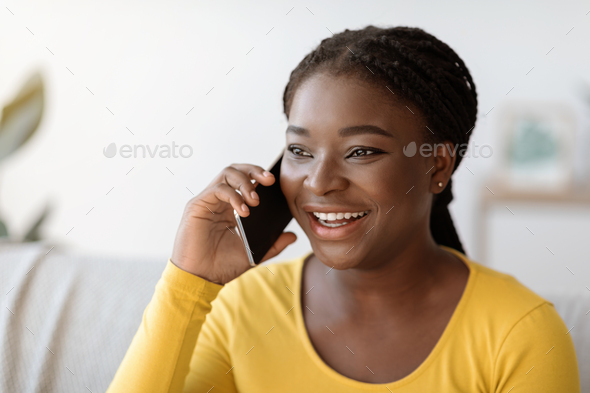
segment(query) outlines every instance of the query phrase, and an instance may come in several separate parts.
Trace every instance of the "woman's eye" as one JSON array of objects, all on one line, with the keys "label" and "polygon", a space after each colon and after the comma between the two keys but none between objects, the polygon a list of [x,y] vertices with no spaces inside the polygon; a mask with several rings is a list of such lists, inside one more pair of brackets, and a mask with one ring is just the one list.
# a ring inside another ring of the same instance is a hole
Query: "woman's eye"
[{"label": "woman's eye", "polygon": [[[299,148],[294,146],[291,146],[287,149],[290,151],[294,154],[300,156],[311,156],[309,153]],[[303,154],[299,154],[301,153],[305,153],[305,155]]]},{"label": "woman's eye", "polygon": [[379,152],[376,150],[370,149],[360,148],[353,151],[350,156],[353,157],[358,157],[370,155],[377,153]]}]

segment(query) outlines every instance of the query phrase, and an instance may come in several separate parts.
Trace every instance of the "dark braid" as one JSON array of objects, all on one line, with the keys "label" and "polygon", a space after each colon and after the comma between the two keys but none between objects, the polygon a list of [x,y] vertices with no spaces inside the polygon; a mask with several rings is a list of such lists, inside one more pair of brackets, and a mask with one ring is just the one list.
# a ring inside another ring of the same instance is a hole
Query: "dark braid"
[{"label": "dark braid", "polygon": [[[419,28],[401,26],[389,28],[381,28],[370,25],[360,30],[345,30],[321,41],[320,45],[305,57],[292,72],[283,95],[284,112],[288,118],[295,91],[307,78],[316,73],[325,72],[331,75],[353,77],[372,84],[391,97],[391,91],[401,99],[415,104],[419,109],[432,133],[425,128],[424,135],[426,140],[433,143],[449,141],[460,146],[468,143],[477,115],[477,96],[475,84],[463,60],[446,44]],[[434,198],[430,220],[430,229],[435,241],[465,253],[448,210],[448,204],[453,200],[451,178],[444,190]],[[458,167],[462,157],[457,154],[453,171]]]}]

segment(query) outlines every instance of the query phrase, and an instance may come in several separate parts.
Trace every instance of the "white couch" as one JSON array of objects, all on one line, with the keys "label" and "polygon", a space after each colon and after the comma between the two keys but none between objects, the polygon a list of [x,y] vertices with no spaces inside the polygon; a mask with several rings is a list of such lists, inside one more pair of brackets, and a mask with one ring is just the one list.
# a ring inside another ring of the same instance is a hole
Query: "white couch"
[{"label": "white couch", "polygon": [[[167,260],[132,260],[81,256],[41,243],[20,243],[0,242],[0,392],[12,393],[55,392],[104,392],[112,379],[140,323],[143,312],[150,300]],[[570,332],[576,346],[583,392],[590,392],[590,292],[583,288],[578,290],[554,290],[539,294],[553,302],[568,327],[573,327]]]}]

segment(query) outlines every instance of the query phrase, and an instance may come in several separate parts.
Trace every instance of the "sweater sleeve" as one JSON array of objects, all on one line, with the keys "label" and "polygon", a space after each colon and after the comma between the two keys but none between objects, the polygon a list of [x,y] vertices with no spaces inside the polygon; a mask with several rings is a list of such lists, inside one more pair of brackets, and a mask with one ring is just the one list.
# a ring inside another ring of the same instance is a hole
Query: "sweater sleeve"
[{"label": "sweater sleeve", "polygon": [[[106,393],[185,392],[185,384],[194,350],[201,329],[212,308],[212,302],[224,286],[206,280],[181,269],[169,260],[155,288],[155,292],[144,312],[141,323]],[[203,362],[216,362],[216,355],[214,349],[200,356],[210,356],[212,359],[202,359]]]},{"label": "sweater sleeve", "polygon": [[548,393],[552,392],[577,393],[581,392],[578,364],[573,342],[565,324],[551,303],[545,302],[531,310],[516,323],[507,335],[496,359],[492,389],[490,391],[497,393],[505,393],[509,391],[529,393]]}]

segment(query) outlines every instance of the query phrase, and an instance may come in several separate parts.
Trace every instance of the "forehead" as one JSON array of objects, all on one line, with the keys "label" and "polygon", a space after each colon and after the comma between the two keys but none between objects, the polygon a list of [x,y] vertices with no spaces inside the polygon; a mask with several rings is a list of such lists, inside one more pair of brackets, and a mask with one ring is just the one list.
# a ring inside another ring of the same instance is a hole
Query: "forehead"
[{"label": "forehead", "polygon": [[293,98],[289,114],[289,123],[307,128],[337,126],[349,126],[363,124],[374,124],[386,128],[399,128],[400,124],[406,127],[418,127],[422,122],[416,107],[409,111],[404,102],[396,97],[383,85],[381,90],[378,85],[368,83],[355,78],[342,76],[335,77],[324,73],[320,73],[311,76],[298,87]]}]

